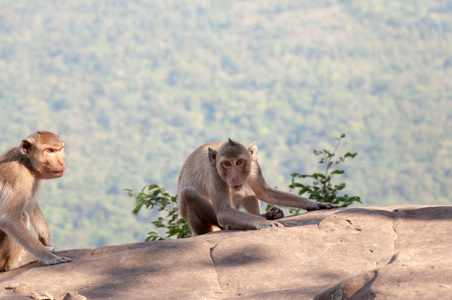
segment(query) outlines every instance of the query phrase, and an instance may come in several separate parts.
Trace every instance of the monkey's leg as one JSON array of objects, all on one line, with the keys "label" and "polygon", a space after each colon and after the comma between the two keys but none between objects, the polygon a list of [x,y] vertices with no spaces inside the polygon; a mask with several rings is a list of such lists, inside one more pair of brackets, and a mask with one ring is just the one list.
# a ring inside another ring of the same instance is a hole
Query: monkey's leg
[{"label": "monkey's leg", "polygon": [[234,208],[238,209],[242,204],[247,212],[252,214],[259,215],[269,220],[275,220],[284,217],[284,213],[281,209],[277,207],[273,207],[268,211],[261,215],[261,210],[260,203],[259,199],[255,196],[254,192],[248,187],[244,187],[238,192],[233,196],[233,204]]},{"label": "monkey's leg", "polygon": [[0,238],[2,241],[0,244],[0,270],[6,271],[18,268],[32,262],[38,260],[28,252],[24,251],[21,245],[16,242],[2,231],[0,231]]},{"label": "monkey's leg", "polygon": [[236,192],[232,198],[234,208],[237,209],[243,204],[244,208],[249,213],[262,216],[268,220],[275,220],[284,217],[284,213],[281,209],[277,207],[273,207],[268,211],[261,215],[261,209],[259,200],[254,193],[249,187],[244,187],[238,192]]},{"label": "monkey's leg", "polygon": [[10,246],[11,240],[6,234],[6,233],[0,230],[0,271],[4,271],[8,270],[9,264],[8,264],[10,257]]},{"label": "monkey's leg", "polygon": [[22,250],[22,251],[19,258],[17,262],[17,265],[13,268],[18,268],[20,267],[36,261],[37,261],[36,257],[28,251]]},{"label": "monkey's leg", "polygon": [[246,195],[248,196],[244,197],[243,202],[245,210],[249,213],[257,215],[260,215],[261,211],[260,207],[260,203],[257,197],[253,194],[251,195]]},{"label": "monkey's leg", "polygon": [[233,208],[237,210],[242,206],[243,206],[245,210],[249,213],[256,215],[260,215],[260,205],[259,201],[252,190],[252,189],[247,186],[244,186],[243,188],[233,194],[232,199],[232,204]]},{"label": "monkey's leg", "polygon": [[190,187],[188,187],[181,190],[179,194],[179,198],[181,214],[185,221],[186,221],[192,232],[193,237],[194,236],[210,232],[214,230],[214,226],[221,228],[216,217],[216,215],[212,205],[208,200],[195,189]]}]

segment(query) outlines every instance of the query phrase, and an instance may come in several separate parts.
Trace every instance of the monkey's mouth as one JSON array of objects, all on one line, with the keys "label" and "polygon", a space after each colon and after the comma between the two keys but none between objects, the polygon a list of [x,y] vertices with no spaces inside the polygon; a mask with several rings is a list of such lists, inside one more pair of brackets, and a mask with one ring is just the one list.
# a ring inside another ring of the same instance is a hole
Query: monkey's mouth
[{"label": "monkey's mouth", "polygon": [[241,185],[231,186],[231,189],[235,191],[239,191],[243,186],[243,184],[239,184]]},{"label": "monkey's mouth", "polygon": [[58,176],[62,176],[64,174],[64,170],[60,170],[62,171],[52,171],[52,173]]}]

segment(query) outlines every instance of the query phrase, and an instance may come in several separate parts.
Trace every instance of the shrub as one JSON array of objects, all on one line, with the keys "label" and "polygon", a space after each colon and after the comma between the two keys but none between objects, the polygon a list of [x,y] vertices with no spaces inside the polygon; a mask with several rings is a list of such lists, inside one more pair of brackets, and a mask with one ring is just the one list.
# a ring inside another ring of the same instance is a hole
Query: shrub
[{"label": "shrub", "polygon": [[166,192],[165,188],[161,187],[156,184],[152,184],[144,187],[138,195],[135,195],[132,190],[126,189],[130,197],[135,198],[135,207],[132,214],[137,214],[143,206],[149,209],[158,208],[158,211],[166,213],[166,218],[159,215],[158,220],[149,222],[158,228],[166,229],[166,236],[160,236],[157,232],[153,231],[148,232],[148,236],[144,241],[150,241],[170,239],[171,237],[182,238],[190,237],[191,233],[186,221],[179,217],[179,210],[177,204],[177,195],[173,196]]},{"label": "shrub", "polygon": [[[334,176],[344,174],[345,170],[337,169],[338,164],[345,162],[346,158],[353,158],[359,153],[354,153],[348,152],[342,157],[335,158],[336,152],[342,141],[347,135],[343,134],[339,138],[336,146],[332,152],[324,149],[322,150],[313,150],[314,155],[321,157],[318,163],[324,166],[324,173],[302,174],[295,173],[291,174],[292,182],[288,187],[292,189],[299,189],[298,194],[301,195],[307,194],[307,198],[322,202],[327,202],[340,205],[341,207],[345,207],[357,202],[362,203],[359,196],[350,196],[347,194],[339,195],[339,192],[343,190],[346,186],[345,182],[333,186],[332,180]],[[301,183],[295,180],[300,178],[310,178],[313,180],[311,185]],[[290,213],[298,213],[299,209],[292,209]]]}]

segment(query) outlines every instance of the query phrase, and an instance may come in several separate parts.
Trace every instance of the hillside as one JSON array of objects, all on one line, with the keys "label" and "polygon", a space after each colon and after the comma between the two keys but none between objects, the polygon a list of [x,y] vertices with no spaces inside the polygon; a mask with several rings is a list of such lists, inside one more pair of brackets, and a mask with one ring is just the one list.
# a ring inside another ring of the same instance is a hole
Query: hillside
[{"label": "hillside", "polygon": [[314,173],[318,166],[311,150],[332,147],[340,133],[348,134],[340,150],[359,152],[354,161],[345,165],[348,192],[360,196],[365,205],[422,204],[450,204],[452,132],[452,1],[380,1],[376,3],[350,0],[220,1],[98,1],[56,2],[48,0],[37,0],[30,2],[5,1],[0,10],[0,151],[19,144],[21,139],[39,129],[59,132],[66,144],[68,169],[65,177],[45,185],[39,200],[50,225],[56,248],[96,247],[143,240],[150,227],[148,214],[132,217],[133,201],[123,189],[130,188],[139,191],[145,184],[158,183],[174,193],[179,170],[188,154],[200,144],[230,137],[246,144],[256,141],[259,148],[259,161],[269,183],[287,191],[291,173]]}]

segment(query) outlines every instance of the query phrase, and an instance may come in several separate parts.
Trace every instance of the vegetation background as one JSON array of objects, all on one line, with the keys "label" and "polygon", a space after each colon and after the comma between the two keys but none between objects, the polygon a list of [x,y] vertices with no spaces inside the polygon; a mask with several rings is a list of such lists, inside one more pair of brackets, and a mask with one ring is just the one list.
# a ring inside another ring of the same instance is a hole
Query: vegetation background
[{"label": "vegetation background", "polygon": [[247,145],[254,141],[258,143],[260,164],[270,184],[287,191],[291,173],[314,173],[319,166],[311,150],[331,147],[342,132],[348,136],[339,150],[358,152],[359,156],[345,165],[347,190],[350,194],[359,195],[365,206],[382,206],[407,203],[432,205],[451,204],[452,162],[452,0],[392,0],[370,1],[346,0],[257,0],[253,1],[185,0],[152,1],[148,0],[63,1],[45,0],[4,0],[0,6],[0,152],[20,144],[21,139],[39,129],[59,132],[66,145],[68,169],[64,177],[45,184],[40,196],[40,202],[50,226],[54,243],[57,249],[95,247],[143,240],[150,229],[150,212],[132,216],[133,201],[123,189],[129,188],[138,191],[146,184],[158,183],[174,194],[179,170],[188,154],[200,144],[230,137]]}]

